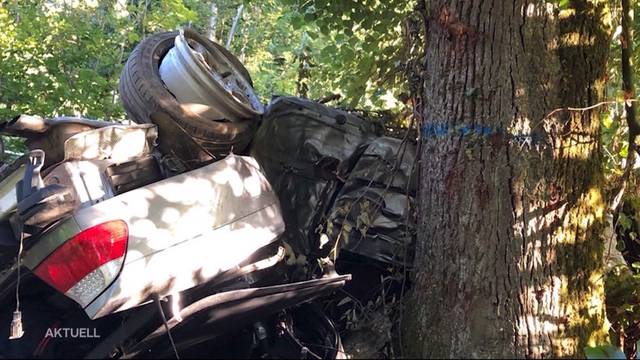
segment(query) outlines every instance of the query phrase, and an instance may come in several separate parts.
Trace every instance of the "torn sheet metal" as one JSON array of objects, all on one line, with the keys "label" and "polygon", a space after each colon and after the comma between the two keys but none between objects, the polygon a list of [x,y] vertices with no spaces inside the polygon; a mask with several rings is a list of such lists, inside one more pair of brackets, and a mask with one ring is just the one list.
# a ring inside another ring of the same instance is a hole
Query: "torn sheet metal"
[{"label": "torn sheet metal", "polygon": [[290,97],[281,97],[272,102],[266,111],[263,122],[254,139],[252,154],[258,160],[279,197],[286,225],[285,241],[291,246],[295,253],[307,256],[319,247],[319,233],[317,229],[331,203],[341,178],[346,177],[351,166],[350,160],[357,149],[377,136],[377,130],[374,123],[339,110],[332,109],[312,101]]},{"label": "torn sheet metal", "polygon": [[39,116],[25,115],[21,115],[9,121],[0,124],[0,134],[20,137],[26,139],[26,144],[29,150],[39,149],[44,151],[46,155],[45,163],[42,169],[46,169],[51,165],[59,163],[65,159],[65,142],[70,138],[82,132],[116,125],[124,127],[129,127],[128,125],[96,120],[74,117],[60,117],[49,119],[43,118]]},{"label": "torn sheet metal", "polygon": [[109,159],[117,163],[149,154],[154,147],[158,136],[157,127],[152,124],[143,124],[139,125],[112,125],[82,132],[74,135],[67,139],[64,144],[65,161],[72,160],[100,160]]},{"label": "torn sheet metal", "polygon": [[413,214],[416,192],[416,178],[414,168],[416,153],[415,144],[411,143],[404,145],[401,140],[387,137],[380,137],[371,142],[356,163],[347,180],[337,196],[329,217],[330,224],[327,228],[328,237],[333,241],[332,246],[337,240],[339,248],[383,263],[398,264],[411,263],[408,255],[412,254],[415,240],[415,220]]}]

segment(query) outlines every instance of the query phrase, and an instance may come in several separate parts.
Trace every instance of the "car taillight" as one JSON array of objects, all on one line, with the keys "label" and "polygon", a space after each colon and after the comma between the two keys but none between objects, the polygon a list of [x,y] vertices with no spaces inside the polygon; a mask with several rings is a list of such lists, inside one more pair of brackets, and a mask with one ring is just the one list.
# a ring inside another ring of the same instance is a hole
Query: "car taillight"
[{"label": "car taillight", "polygon": [[118,220],[100,224],[85,230],[70,239],[52,253],[33,270],[34,274],[54,288],[76,301],[84,307],[96,298],[102,291],[108,287],[118,274],[124,261],[128,238],[128,227],[124,221]]}]

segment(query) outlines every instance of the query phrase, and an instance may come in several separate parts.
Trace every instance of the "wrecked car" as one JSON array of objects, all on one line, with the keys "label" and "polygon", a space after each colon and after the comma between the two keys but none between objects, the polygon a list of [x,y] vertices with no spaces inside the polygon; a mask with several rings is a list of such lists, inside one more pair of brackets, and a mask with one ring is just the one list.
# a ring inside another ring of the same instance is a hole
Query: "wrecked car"
[{"label": "wrecked car", "polygon": [[[270,282],[276,287],[255,286],[250,293],[224,292],[224,285],[231,282],[234,288],[259,284],[261,271],[275,266],[282,260],[284,252],[279,239],[284,227],[277,198],[254,158],[232,155],[195,170],[168,176],[155,159],[155,125],[116,125],[85,120],[53,119],[48,120],[31,116],[22,116],[4,124],[0,132],[26,138],[29,146],[36,144],[41,148],[31,150],[27,161],[1,181],[3,210],[1,216],[4,228],[10,227],[15,234],[13,247],[21,250],[21,261],[6,269],[0,278],[4,308],[11,308],[12,296],[22,286],[20,297],[23,304],[33,302],[48,307],[49,316],[40,317],[36,326],[31,320],[22,327],[21,319],[15,319],[9,336],[18,339],[9,341],[5,349],[11,350],[45,335],[54,325],[44,320],[49,317],[65,317],[81,309],[86,316],[85,323],[113,323],[113,319],[101,322],[102,318],[113,316],[129,318],[127,311],[160,298],[169,297],[172,317],[184,318],[178,327],[185,327],[191,320],[187,314],[198,308],[198,313],[222,303],[260,298],[265,303],[270,296],[277,305],[280,296],[288,297],[286,307],[303,299],[307,300],[329,288],[342,284],[346,278],[337,276],[327,279],[282,285],[283,281]],[[42,145],[42,138],[58,139],[49,146],[65,148],[59,159],[46,160],[47,146]],[[87,341],[85,351],[93,351],[104,344]],[[61,295],[77,304],[67,303],[58,309],[55,304],[62,302]],[[28,274],[20,280],[19,266],[28,269]],[[221,291],[227,295],[213,299],[207,296]],[[134,334],[139,325],[129,325],[126,329]],[[8,355],[33,356],[18,350]],[[37,288],[41,290],[33,300],[30,293]],[[116,342],[111,343],[110,351],[122,345]],[[35,314],[24,309],[25,319]],[[111,331],[101,327],[103,337]],[[49,354],[44,347],[37,355]],[[22,314],[19,306],[12,316]],[[12,247],[5,238],[5,249]],[[145,348],[137,343],[137,352]],[[72,319],[68,327],[78,323]]]},{"label": "wrecked car", "polygon": [[[106,358],[191,356],[341,358],[344,354],[340,330],[325,312],[331,302],[311,302],[344,287],[345,292],[335,297],[352,296],[363,303],[380,294],[362,274],[385,275],[390,267],[408,268],[416,227],[412,214],[415,194],[415,143],[384,137],[379,125],[344,110],[333,109],[306,99],[280,96],[265,107],[254,94],[249,73],[231,53],[190,29],[148,36],[132,51],[120,79],[120,100],[133,123],[118,123],[66,117],[49,119],[23,115],[0,125],[0,133],[25,139],[29,154],[0,167],[0,254],[3,260],[0,275],[0,302],[5,310],[0,318],[11,327],[0,329],[0,355],[7,357],[73,357]],[[100,336],[69,339],[50,336],[52,329],[91,329]],[[340,322],[344,309],[333,305],[332,317]],[[366,295],[358,287],[368,288]]]}]

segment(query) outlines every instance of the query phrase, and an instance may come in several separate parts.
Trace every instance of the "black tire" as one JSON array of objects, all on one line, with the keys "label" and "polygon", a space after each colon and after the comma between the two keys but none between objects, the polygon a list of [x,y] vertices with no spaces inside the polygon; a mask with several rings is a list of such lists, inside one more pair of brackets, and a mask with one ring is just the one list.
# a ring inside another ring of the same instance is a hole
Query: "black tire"
[{"label": "black tire", "polygon": [[[251,120],[236,122],[217,121],[205,118],[182,107],[175,97],[167,89],[159,76],[159,65],[162,59],[173,46],[174,39],[179,32],[166,32],[153,35],[140,42],[131,54],[121,74],[119,86],[120,95],[123,106],[132,120],[138,123],[147,123],[154,122],[154,118],[167,115],[183,130],[212,155],[224,154],[233,149],[235,153],[242,151],[249,143],[257,126],[257,121]],[[214,43],[214,45],[226,55],[248,76],[246,69],[225,49]],[[159,126],[160,134],[164,130]]]}]

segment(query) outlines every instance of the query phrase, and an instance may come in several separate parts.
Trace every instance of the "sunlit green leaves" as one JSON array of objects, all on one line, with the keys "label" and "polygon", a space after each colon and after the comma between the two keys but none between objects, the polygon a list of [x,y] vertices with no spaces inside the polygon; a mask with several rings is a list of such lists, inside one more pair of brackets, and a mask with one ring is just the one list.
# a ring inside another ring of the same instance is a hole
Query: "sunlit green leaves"
[{"label": "sunlit green leaves", "polygon": [[122,117],[122,111],[113,98],[122,55],[116,51],[125,39],[117,29],[126,26],[126,20],[120,20],[101,4],[90,6],[81,2],[74,5],[53,1],[49,2],[37,1],[12,1],[0,9],[0,27],[13,30],[0,34],[0,83],[3,89],[0,95],[0,120],[22,113],[35,113],[47,116],[66,114],[100,117]]},{"label": "sunlit green leaves", "polygon": [[[0,8],[0,104],[0,122],[23,112],[45,116],[74,115],[98,118],[122,118],[126,116],[119,102],[117,88],[119,74],[128,55],[137,43],[150,34],[190,25],[203,33],[207,31],[211,14],[210,1],[188,0],[132,1],[99,0],[93,2],[53,0],[8,0]],[[242,3],[245,7],[231,46],[231,51],[238,56],[250,72],[257,92],[265,102],[273,95],[296,95],[300,84],[305,84],[310,98],[320,98],[332,93],[342,94],[342,105],[366,108],[393,108],[398,106],[393,97],[404,90],[404,76],[400,70],[406,61],[401,56],[403,43],[400,24],[412,8],[412,3],[398,0],[385,1],[271,0],[216,0],[218,13],[215,37],[219,43],[225,43],[238,5]]]},{"label": "sunlit green leaves", "polygon": [[584,349],[585,355],[587,359],[619,359],[623,360],[627,358],[624,353],[621,349],[609,344],[593,347],[587,347]]},{"label": "sunlit green leaves", "polygon": [[403,90],[404,79],[396,64],[403,64],[404,60],[398,61],[402,44],[401,38],[400,25],[404,18],[411,9],[411,2],[396,1],[378,2],[371,1],[359,2],[353,1],[299,0],[282,0],[282,4],[286,5],[291,27],[295,31],[307,33],[310,41],[307,42],[312,62],[316,65],[311,71],[310,91],[311,97],[321,97],[333,92],[342,93],[345,105],[369,108],[376,107],[393,107],[394,105],[380,100],[378,88],[383,87],[395,94]]}]

